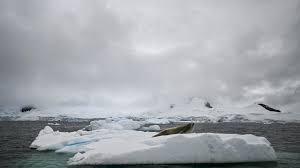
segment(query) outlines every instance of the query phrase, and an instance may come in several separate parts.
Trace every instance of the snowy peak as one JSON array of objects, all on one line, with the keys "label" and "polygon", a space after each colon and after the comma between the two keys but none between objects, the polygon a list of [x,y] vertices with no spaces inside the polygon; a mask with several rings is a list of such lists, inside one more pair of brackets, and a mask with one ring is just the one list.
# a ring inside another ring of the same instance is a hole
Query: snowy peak
[{"label": "snowy peak", "polygon": [[198,106],[207,107],[206,105],[211,103],[205,99],[198,97],[191,97],[189,98],[188,99],[187,104],[194,105],[194,106]]},{"label": "snowy peak", "polygon": [[212,122],[261,122],[265,123],[282,122],[300,122],[300,113],[294,112],[287,112],[282,106],[280,109],[280,113],[276,106],[260,103],[260,106],[258,103],[254,103],[247,105],[239,104],[241,105],[234,104],[231,105],[227,103],[226,106],[222,105],[221,106],[222,102],[218,102],[218,105],[214,104],[211,104],[211,102],[199,97],[191,97],[184,100],[180,103],[170,105],[170,108],[166,109],[161,109],[147,113],[143,116],[151,117],[166,118],[176,118],[182,121]]},{"label": "snowy peak", "polygon": [[169,108],[172,109],[180,108],[183,109],[181,108],[192,109],[190,108],[204,109],[204,110],[213,108],[212,104],[208,101],[205,99],[198,97],[190,97],[181,102],[175,103],[170,104]]}]

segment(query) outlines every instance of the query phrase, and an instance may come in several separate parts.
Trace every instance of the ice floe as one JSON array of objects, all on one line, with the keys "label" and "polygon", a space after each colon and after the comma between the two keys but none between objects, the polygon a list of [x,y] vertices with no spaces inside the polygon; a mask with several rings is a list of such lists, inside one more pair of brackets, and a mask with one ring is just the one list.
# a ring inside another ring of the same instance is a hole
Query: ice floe
[{"label": "ice floe", "polygon": [[142,124],[143,123],[139,121],[135,121],[131,119],[125,118],[108,118],[104,120],[100,120],[92,121],[91,120],[90,125],[85,129],[90,131],[92,130],[103,129],[109,129],[126,130],[131,130],[140,128]]},{"label": "ice floe", "polygon": [[179,164],[202,163],[227,163],[248,162],[271,161],[276,160],[276,156],[274,151],[269,142],[265,138],[252,135],[220,134],[205,133],[197,134],[180,134],[153,138],[152,136],[139,135],[139,132],[136,132],[133,139],[129,140],[120,138],[121,137],[96,142],[89,145],[90,150],[84,153],[77,153],[74,157],[70,159],[68,163],[72,165],[83,165],[87,164],[96,165],[102,164],[106,165],[117,164]]},{"label": "ice floe", "polygon": [[154,118],[150,118],[146,120],[147,123],[156,124],[169,124],[170,122],[170,120],[166,118],[156,118],[152,117]]},{"label": "ice floe", "polygon": [[[54,131],[49,125],[41,130],[36,138],[32,143],[30,147],[39,150],[52,150],[59,152],[73,153],[75,154],[67,163],[71,165],[100,165],[123,164],[179,164],[202,163],[226,163],[249,162],[272,161],[276,160],[275,152],[267,139],[263,137],[259,137],[251,135],[204,133],[179,134],[157,137],[153,137],[157,132],[147,132],[134,130],[142,124],[127,118],[123,119],[119,118],[118,120],[105,120],[90,122],[99,124],[95,128],[90,131],[80,130],[73,132],[64,132]],[[152,130],[159,128],[155,125],[141,128]]]},{"label": "ice floe", "polygon": [[143,127],[139,130],[146,131],[159,131],[161,129],[159,125],[151,125],[147,127]]},{"label": "ice floe", "polygon": [[50,125],[59,126],[60,124],[56,122],[54,123],[48,123],[48,125]]}]

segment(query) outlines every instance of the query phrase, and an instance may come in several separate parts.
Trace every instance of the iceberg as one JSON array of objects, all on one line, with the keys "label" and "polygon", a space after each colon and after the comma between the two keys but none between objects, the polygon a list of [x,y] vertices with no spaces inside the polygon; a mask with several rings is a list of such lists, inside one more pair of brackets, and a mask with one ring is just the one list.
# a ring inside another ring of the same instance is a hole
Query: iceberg
[{"label": "iceberg", "polygon": [[[67,162],[71,165],[111,165],[134,164],[184,164],[207,163],[227,163],[248,162],[271,161],[275,161],[276,157],[275,153],[269,142],[265,138],[252,135],[220,134],[202,133],[200,134],[187,134],[173,135],[155,138],[149,137],[140,138],[129,141],[125,139],[113,138],[108,141],[101,141],[91,144],[94,150],[90,150],[84,153],[78,153]],[[139,136],[137,133],[135,136]]]},{"label": "iceberg", "polygon": [[50,125],[59,126],[60,124],[56,122],[54,123],[48,123],[48,125]]},{"label": "iceberg", "polygon": [[64,147],[67,143],[76,137],[81,135],[76,132],[63,132],[55,131],[49,126],[45,126],[45,128],[41,130],[36,138],[32,143],[30,146],[30,148],[35,148],[40,151],[47,150],[57,150]]},{"label": "iceberg", "polygon": [[131,119],[125,118],[108,118],[104,120],[101,120],[91,121],[90,124],[87,128],[89,130],[105,129],[109,129],[126,130],[131,130],[140,128],[143,123],[139,121],[135,121]]},{"label": "iceberg", "polygon": [[156,124],[169,124],[170,122],[170,120],[165,118],[152,118],[154,117],[147,119],[146,121],[147,123]]},{"label": "iceberg", "polygon": [[146,131],[160,131],[161,129],[159,125],[151,125],[147,127],[143,127],[139,130]]},{"label": "iceberg", "polygon": [[[256,136],[249,134],[245,135],[231,134],[203,133],[179,134],[157,137],[152,137],[157,132],[146,132],[133,130],[133,127],[122,127],[125,129],[113,129],[101,128],[90,131],[79,130],[74,132],[63,132],[55,131],[47,125],[38,135],[32,143],[30,147],[39,150],[52,150],[59,152],[74,153],[75,155],[67,161],[69,165],[111,165],[134,164],[184,164],[207,163],[228,163],[251,162],[276,161],[276,155],[274,150],[269,142],[266,138]],[[129,126],[133,123],[128,122]]]}]

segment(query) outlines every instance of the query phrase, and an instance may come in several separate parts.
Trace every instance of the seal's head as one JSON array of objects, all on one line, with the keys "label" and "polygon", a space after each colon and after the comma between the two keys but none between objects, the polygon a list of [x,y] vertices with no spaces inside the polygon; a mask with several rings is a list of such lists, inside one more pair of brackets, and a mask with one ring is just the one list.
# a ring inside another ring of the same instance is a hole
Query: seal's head
[{"label": "seal's head", "polygon": [[193,131],[194,127],[194,123],[190,123],[184,126],[182,131],[179,133],[191,133]]}]

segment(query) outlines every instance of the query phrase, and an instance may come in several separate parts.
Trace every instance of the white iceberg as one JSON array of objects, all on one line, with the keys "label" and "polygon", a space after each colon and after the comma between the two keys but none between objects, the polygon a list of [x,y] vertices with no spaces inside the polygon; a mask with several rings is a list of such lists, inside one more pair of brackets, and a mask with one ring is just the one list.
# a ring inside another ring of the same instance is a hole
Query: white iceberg
[{"label": "white iceberg", "polygon": [[65,132],[53,131],[51,127],[46,126],[39,134],[30,146],[39,150],[54,150],[57,152],[77,153],[67,163],[71,165],[105,165],[128,164],[179,164],[202,163],[226,163],[249,162],[276,161],[276,154],[268,140],[263,137],[259,137],[252,135],[223,134],[205,133],[180,134],[156,137],[151,137],[157,133],[122,129],[101,129],[90,131]]},{"label": "white iceberg", "polygon": [[41,130],[36,138],[32,143],[30,146],[32,148],[36,148],[36,149],[41,151],[44,150],[57,150],[64,147],[70,141],[76,137],[80,136],[81,135],[76,132],[65,132],[53,131],[53,130],[50,126],[46,126],[45,128]]},{"label": "white iceberg", "polygon": [[48,123],[48,125],[50,125],[59,126],[60,124],[56,122],[54,123]]},{"label": "white iceberg", "polygon": [[148,137],[141,138],[138,134],[134,135],[140,138],[129,141],[125,139],[113,138],[109,140],[96,142],[90,145],[93,149],[83,153],[78,153],[67,162],[71,165],[104,165],[127,164],[180,164],[203,163],[226,163],[247,162],[270,161],[276,160],[276,156],[274,151],[269,142],[264,138],[251,135],[221,134],[204,133],[200,134],[187,134],[164,136],[156,138]]},{"label": "white iceberg", "polygon": [[108,118],[104,120],[99,120],[91,121],[89,127],[90,130],[105,129],[109,129],[126,130],[131,130],[140,128],[143,123],[139,121],[135,121],[131,119],[125,118]]},{"label": "white iceberg", "polygon": [[157,118],[151,117],[153,118],[148,118],[146,121],[146,123],[157,124],[169,124],[170,122],[170,120],[166,118]]},{"label": "white iceberg", "polygon": [[159,125],[151,125],[147,127],[143,127],[139,130],[146,131],[160,131],[161,129]]},{"label": "white iceberg", "polygon": [[[149,118],[144,120],[138,121],[132,119],[126,118],[109,118],[102,120],[98,120],[92,121],[89,123],[91,124],[86,127],[85,126],[85,130],[91,131],[93,130],[104,129],[123,130],[135,130],[139,129],[145,131],[159,131],[160,129],[160,127],[156,124],[168,124],[171,122],[170,119],[154,118]],[[148,127],[142,127],[143,125],[147,125],[145,124],[152,124]]]}]

